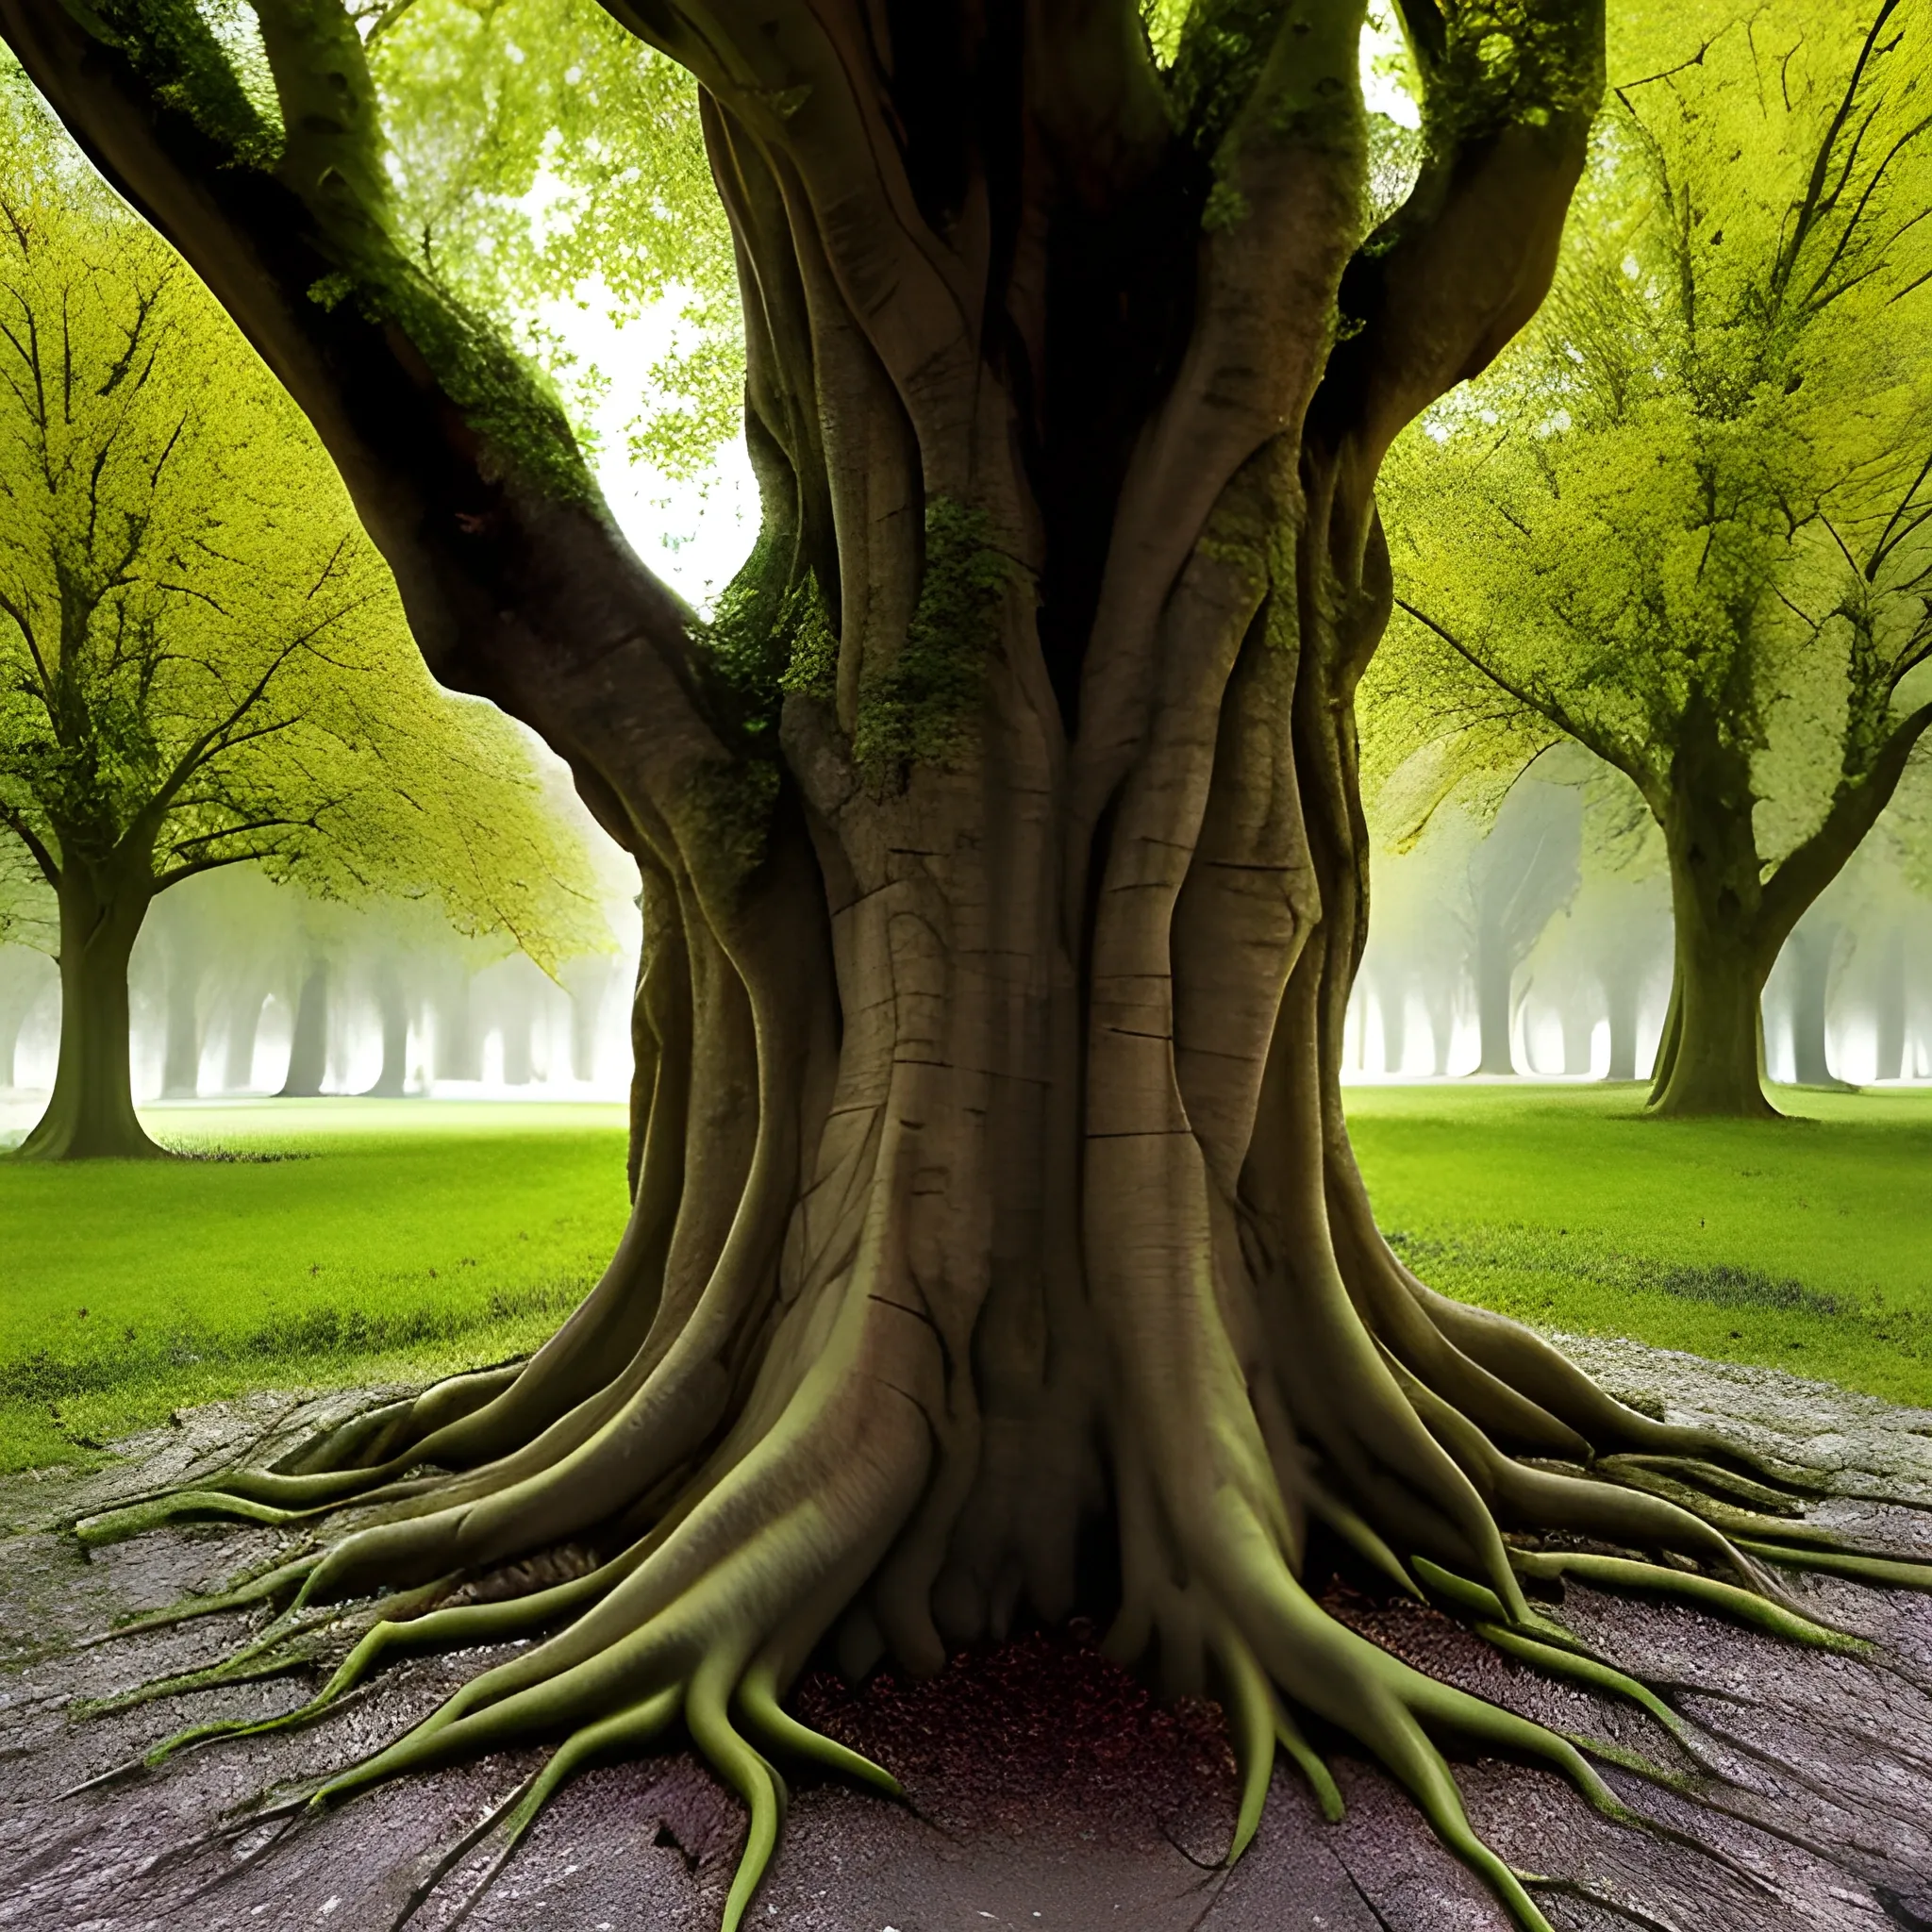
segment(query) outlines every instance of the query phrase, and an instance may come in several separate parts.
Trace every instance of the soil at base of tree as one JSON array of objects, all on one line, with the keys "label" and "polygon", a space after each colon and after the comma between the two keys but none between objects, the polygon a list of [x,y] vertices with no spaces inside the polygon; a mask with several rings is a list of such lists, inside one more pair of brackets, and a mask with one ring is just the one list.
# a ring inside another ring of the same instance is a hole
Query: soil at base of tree
[{"label": "soil at base of tree", "polygon": [[[897,1772],[911,1800],[904,1808],[814,1779],[796,1780],[784,1845],[748,1921],[805,1932],[974,1932],[1001,1925],[1050,1932],[1503,1932],[1508,1921],[1382,1773],[1340,1748],[1332,1758],[1349,1815],[1327,1826],[1292,1772],[1278,1769],[1258,1839],[1232,1871],[1220,1864],[1233,1819],[1234,1768],[1215,1706],[1163,1707],[1075,1626],[963,1655],[925,1684],[807,1677],[792,1699],[801,1715]],[[0,1484],[0,1705],[6,1810],[0,1817],[0,1926],[75,1932],[315,1926],[384,1932],[419,1873],[539,1761],[523,1752],[389,1787],[263,1849],[268,1831],[207,1840],[222,1815],[274,1782],[298,1780],[358,1757],[424,1713],[489,1658],[474,1654],[401,1664],[308,1732],[220,1743],[149,1775],[73,1798],[59,1793],[190,1721],[289,1707],[302,1693],[293,1680],[234,1687],[75,1724],[66,1705],[218,1657],[242,1629],[234,1616],[80,1648],[116,1618],[218,1583],[275,1547],[274,1535],[225,1525],[167,1530],[92,1554],[35,1525],[138,1488],[213,1469],[257,1437],[258,1451],[367,1397],[269,1397],[203,1408],[123,1446],[128,1460],[87,1476],[54,1471]],[[1702,1842],[1696,1851],[1607,1824],[1550,1774],[1490,1758],[1457,1761],[1476,1828],[1513,1864],[1572,1884],[1542,1898],[1564,1932],[1878,1932],[1932,1925],[1932,1595],[1797,1577],[1792,1591],[1820,1613],[1881,1641],[1888,1666],[1803,1652],[1674,1606],[1614,1599],[1571,1585],[1563,1612],[1581,1634],[1643,1673],[1694,1685],[1676,1699],[1733,1783],[1707,1790],[1732,1816],[1610,1770],[1627,1802]],[[686,1752],[592,1770],[568,1788],[466,1923],[477,1932],[714,1932],[743,1826],[741,1810]],[[1924,1516],[1860,1499],[1879,1487],[1932,1507],[1932,1416],[1765,1370],[1735,1369],[1623,1342],[1567,1343],[1615,1392],[1691,1419],[1720,1418],[1754,1445],[1833,1474],[1843,1494],[1820,1512],[1905,1544],[1924,1536]],[[1693,1768],[1651,1719],[1508,1662],[1436,1612],[1334,1586],[1326,1606],[1430,1672],[1551,1724]],[[428,1932],[449,1925],[491,1854],[486,1844],[410,1922]]]}]

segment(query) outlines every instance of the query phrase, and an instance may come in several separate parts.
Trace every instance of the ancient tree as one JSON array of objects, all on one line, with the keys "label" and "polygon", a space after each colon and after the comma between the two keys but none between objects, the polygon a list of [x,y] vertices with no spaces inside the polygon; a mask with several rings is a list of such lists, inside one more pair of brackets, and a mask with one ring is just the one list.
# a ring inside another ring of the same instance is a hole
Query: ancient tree
[{"label": "ancient tree", "polygon": [[[1245,1776],[1235,1850],[1253,1833],[1277,1741],[1336,1799],[1300,1724],[1310,1713],[1375,1753],[1529,1927],[1544,1924],[1528,1888],[1472,1834],[1436,1740],[1450,1734],[1541,1757],[1618,1817],[1628,1815],[1574,1743],[1435,1681],[1331,1619],[1302,1582],[1316,1547],[1457,1605],[1558,1670],[1590,1668],[1524,1585],[1589,1571],[1697,1591],[1824,1642],[1720,1522],[1772,1558],[1813,1532],[1715,1496],[1721,1443],[1621,1407],[1530,1332],[1430,1292],[1382,1242],[1348,1147],[1336,1075],[1368,904],[1351,695],[1391,608],[1374,474],[1401,425],[1498,352],[1543,295],[1602,83],[1602,8],[1589,0],[1405,8],[1427,113],[1420,172],[1397,213],[1365,236],[1357,0],[1248,0],[1194,8],[1164,58],[1130,0],[987,8],[792,0],[611,0],[609,22],[553,5],[518,42],[518,86],[556,55],[603,101],[641,72],[690,75],[742,295],[745,427],[764,495],[761,541],[718,616],[702,624],[639,563],[600,502],[558,402],[394,217],[410,94],[385,63],[474,28],[435,0],[356,20],[335,0],[262,0],[253,80],[187,5],[3,0],[6,37],[86,151],[191,261],[316,425],[391,567],[430,668],[525,718],[557,749],[644,880],[634,1215],[608,1274],[535,1357],[368,1415],[289,1459],[89,1526],[104,1536],[188,1510],[295,1521],[354,1498],[381,1518],[317,1540],[228,1602],[297,1594],[252,1652],[338,1604],[368,1632],[298,1721],[408,1645],[541,1636],[315,1800],[535,1735],[564,1741],[502,1822],[512,1840],[574,1764],[684,1725],[752,1815],[727,1922],[738,1924],[772,1849],[787,1755],[891,1781],[782,1711],[784,1689],[822,1641],[854,1673],[882,1657],[930,1672],[953,1646],[1091,1601],[1112,1610],[1112,1652],[1223,1695]],[[562,1543],[590,1557],[438,1609],[454,1582]],[[1677,1554],[1680,1569],[1505,1542],[1504,1528]],[[1102,1529],[1118,1565],[1080,1566],[1083,1527]]]},{"label": "ancient tree", "polygon": [[1633,781],[1664,838],[1673,893],[1676,977],[1653,1089],[1659,1113],[1770,1115],[1758,1074],[1761,993],[1781,948],[1884,811],[1932,717],[1932,243],[1922,217],[1932,184],[1932,132],[1924,115],[1924,12],[1902,0],[1848,9],[1787,0],[1746,20],[1719,12],[1675,59],[1654,41],[1607,111],[1556,290],[1530,334],[1481,385],[1446,404],[1400,452],[1394,545],[1401,617],[1379,675],[1393,728],[1411,737],[1460,734],[1465,759],[1524,758],[1561,737],[1577,741]]}]

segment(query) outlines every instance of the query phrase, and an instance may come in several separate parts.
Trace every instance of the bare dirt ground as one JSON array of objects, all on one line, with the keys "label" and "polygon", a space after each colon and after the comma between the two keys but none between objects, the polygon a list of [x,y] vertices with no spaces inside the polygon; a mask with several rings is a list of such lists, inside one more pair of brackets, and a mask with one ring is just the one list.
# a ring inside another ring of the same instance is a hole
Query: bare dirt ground
[{"label": "bare dirt ground", "polygon": [[[903,1807],[810,1778],[795,1784],[786,1840],[750,1921],[802,1932],[1502,1932],[1507,1922],[1488,1893],[1435,1840],[1391,1781],[1329,1739],[1348,1817],[1328,1826],[1293,1774],[1279,1770],[1257,1840],[1236,1868],[1221,1864],[1233,1819],[1234,1766],[1213,1705],[1163,1707],[1075,1628],[964,1656],[926,1684],[808,1677],[792,1700],[802,1716],[892,1768],[909,1793]],[[238,1686],[77,1723],[69,1706],[218,1657],[244,1632],[239,1615],[87,1645],[120,1618],[220,1584],[278,1547],[275,1533],[222,1526],[174,1529],[87,1554],[50,1524],[148,1486],[210,1470],[365,1398],[220,1404],[124,1445],[125,1461],[85,1477],[56,1471],[0,1484],[0,1925],[38,1932],[202,1932],[311,1926],[385,1932],[420,1874],[539,1761],[508,1756],[397,1785],[285,1833],[244,1824],[250,1801],[347,1763],[424,1714],[491,1653],[403,1663],[306,1732],[220,1743],[89,1794],[61,1795],[190,1721],[289,1708],[307,1693],[301,1677]],[[1582,1634],[1672,1690],[1724,1779],[1705,1775],[1652,1719],[1510,1663],[1435,1612],[1331,1588],[1330,1607],[1412,1660],[1555,1727],[1619,1743],[1697,1779],[1690,1796],[1611,1768],[1609,1781],[1673,1838],[1611,1825],[1546,1772],[1480,1757],[1457,1762],[1474,1823],[1507,1859],[1550,1879],[1544,1908],[1564,1932],[1932,1932],[1932,1595],[1795,1576],[1791,1589],[1820,1614],[1878,1641],[1870,1661],[1803,1652],[1674,1606],[1606,1597],[1572,1584],[1562,1612]],[[593,1769],[561,1793],[506,1873],[462,1921],[478,1932],[713,1932],[742,1832],[742,1811],[687,1753]],[[1833,1475],[1841,1494],[1819,1513],[1859,1524],[1900,1549],[1932,1549],[1932,1411],[1903,1409],[1769,1371],[1729,1368],[1624,1343],[1576,1341],[1587,1366],[1645,1407],[1719,1419],[1761,1449]],[[491,1857],[486,1840],[410,1921],[429,1932],[452,1928]],[[1914,1499],[1917,1509],[1869,1501],[1877,1492]]]}]

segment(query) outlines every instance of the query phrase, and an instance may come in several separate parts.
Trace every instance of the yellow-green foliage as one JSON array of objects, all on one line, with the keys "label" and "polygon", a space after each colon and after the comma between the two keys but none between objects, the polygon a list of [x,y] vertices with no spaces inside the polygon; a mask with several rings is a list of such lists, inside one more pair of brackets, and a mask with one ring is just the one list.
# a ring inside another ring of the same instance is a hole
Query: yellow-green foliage
[{"label": "yellow-green foliage", "polygon": [[1455,642],[1400,612],[1362,692],[1368,764],[1393,830],[1417,825],[1441,795],[1484,771],[1510,773],[1565,730],[1627,773],[1654,805],[1668,787],[1674,755],[1702,716],[1749,764],[1759,847],[1768,861],[1808,835],[1841,785],[1860,778],[1924,680],[1911,675],[1932,644],[1925,595],[1932,560],[1932,228],[1923,218],[1932,195],[1932,72],[1923,11],[1901,10],[1868,47],[1877,0],[1854,10],[1782,0],[1743,19],[1637,11],[1612,50],[1623,74],[1659,76],[1621,88],[1606,111],[1553,293],[1536,323],[1489,374],[1433,411],[1393,452],[1383,490],[1398,593]]},{"label": "yellow-green foliage", "polygon": [[652,403],[632,424],[632,453],[676,475],[700,472],[740,426],[744,355],[729,234],[704,154],[695,84],[684,71],[648,49],[591,0],[509,0],[485,7],[459,0],[392,0],[369,45],[391,158],[393,234],[473,311],[496,317],[520,316],[519,344],[547,369],[569,401],[579,429],[606,377],[574,362],[561,341],[530,318],[540,303],[565,298],[627,319],[669,295],[681,303],[689,325],[678,348],[649,371]]},{"label": "yellow-green foliage", "polygon": [[292,405],[176,257],[92,178],[14,92],[0,122],[0,822],[10,904],[30,915],[48,895],[28,858],[37,844],[55,864],[151,859],[158,878],[244,861],[325,894],[432,893],[463,929],[508,931],[543,961],[608,941],[585,852],[542,804],[525,740],[493,707],[439,691],[415,653],[389,572],[357,524],[336,475]]}]

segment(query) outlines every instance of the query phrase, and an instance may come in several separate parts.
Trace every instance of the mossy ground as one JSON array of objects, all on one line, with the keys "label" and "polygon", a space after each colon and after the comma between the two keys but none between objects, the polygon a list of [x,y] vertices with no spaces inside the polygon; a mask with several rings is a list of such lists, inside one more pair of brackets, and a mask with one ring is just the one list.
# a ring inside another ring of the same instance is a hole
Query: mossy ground
[{"label": "mossy ground", "polygon": [[625,1215],[625,1108],[613,1105],[339,1101],[143,1108],[149,1131],[173,1148],[242,1155],[234,1160],[0,1166],[0,1470],[79,1459],[118,1436],[164,1422],[173,1407],[262,1388],[350,1385],[426,1377],[501,1359],[539,1344],[594,1281],[614,1246]]},{"label": "mossy ground", "polygon": [[[539,1343],[596,1276],[625,1219],[623,1109],[615,1106],[331,1101],[151,1108],[149,1127],[171,1145],[300,1158],[0,1167],[0,1470],[82,1459],[122,1433],[160,1423],[176,1407],[265,1387],[341,1386],[423,1377],[500,1359]],[[1349,1118],[1378,1214],[1421,1273],[1446,1291],[1557,1329],[1623,1335],[1722,1359],[1770,1363],[1904,1402],[1932,1399],[1932,1092],[1842,1095],[1779,1091],[1779,1105],[1801,1118],[1766,1124],[1662,1123],[1641,1119],[1641,1089],[1495,1084],[1351,1088]]]},{"label": "mossy ground", "polygon": [[1769,1364],[1902,1402],[1932,1404],[1932,1091],[1831,1092],[1774,1089],[1786,1120],[1757,1123],[1642,1119],[1642,1087],[1511,1083],[1353,1087],[1346,1091],[1349,1125],[1377,1215],[1400,1251],[1432,1286],[1545,1327],[1631,1338],[1723,1360]]}]

